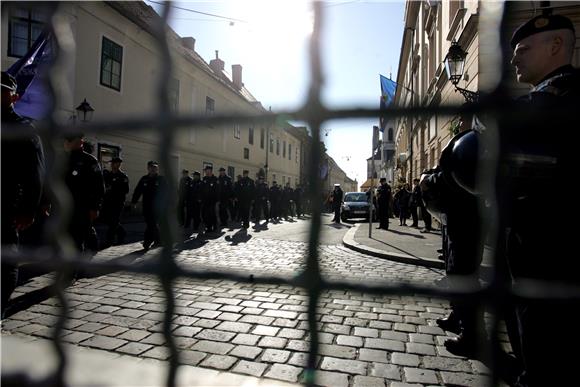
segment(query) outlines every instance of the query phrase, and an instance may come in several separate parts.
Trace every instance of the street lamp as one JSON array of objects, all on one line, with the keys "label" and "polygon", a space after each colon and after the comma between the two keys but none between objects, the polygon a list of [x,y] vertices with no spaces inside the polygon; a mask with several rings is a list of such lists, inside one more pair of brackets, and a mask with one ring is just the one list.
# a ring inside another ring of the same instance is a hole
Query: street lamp
[{"label": "street lamp", "polygon": [[456,91],[460,92],[468,102],[477,102],[479,98],[479,93],[458,87],[457,85],[464,73],[465,61],[467,54],[456,41],[453,41],[444,60],[445,69],[449,80],[450,80],[455,87]]},{"label": "street lamp", "polygon": [[78,117],[80,117],[80,120],[85,123],[91,121],[94,110],[91,105],[87,102],[85,98],[81,104],[75,109],[78,113]]}]

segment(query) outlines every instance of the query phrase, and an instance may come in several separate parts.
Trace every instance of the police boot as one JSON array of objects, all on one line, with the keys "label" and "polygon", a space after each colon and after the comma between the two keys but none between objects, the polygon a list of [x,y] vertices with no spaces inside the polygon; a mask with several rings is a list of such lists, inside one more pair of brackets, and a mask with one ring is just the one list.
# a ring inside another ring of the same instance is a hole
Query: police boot
[{"label": "police boot", "polygon": [[461,323],[457,313],[452,311],[448,317],[439,319],[436,320],[437,325],[442,329],[446,331],[458,334],[462,333],[461,332]]}]

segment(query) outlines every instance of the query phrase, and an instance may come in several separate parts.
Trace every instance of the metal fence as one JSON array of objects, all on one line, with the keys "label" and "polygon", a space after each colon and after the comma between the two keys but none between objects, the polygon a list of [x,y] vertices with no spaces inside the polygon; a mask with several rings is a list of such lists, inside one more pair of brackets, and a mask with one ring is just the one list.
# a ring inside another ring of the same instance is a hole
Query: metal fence
[{"label": "metal fence", "polygon": [[[65,385],[65,370],[70,365],[60,336],[70,312],[64,290],[66,285],[62,279],[75,270],[81,269],[88,273],[121,271],[138,274],[150,274],[158,277],[166,297],[163,331],[170,354],[166,380],[168,386],[175,386],[179,355],[171,330],[171,323],[175,308],[173,283],[176,278],[229,280],[243,283],[288,285],[308,290],[308,319],[311,342],[304,383],[312,386],[315,382],[315,365],[318,352],[317,304],[322,291],[329,290],[350,290],[379,295],[425,295],[451,299],[469,300],[496,312],[508,300],[516,298],[580,298],[578,289],[554,288],[547,283],[535,283],[531,286],[507,288],[501,278],[500,265],[494,265],[494,273],[486,284],[481,287],[476,278],[467,279],[463,285],[447,289],[432,286],[412,284],[367,284],[325,280],[321,273],[318,256],[318,248],[321,225],[321,205],[319,199],[323,188],[318,173],[322,152],[319,142],[321,123],[332,119],[411,116],[416,117],[435,114],[454,115],[462,111],[486,114],[491,117],[507,113],[490,98],[470,108],[455,106],[412,106],[402,107],[392,106],[386,110],[372,109],[328,109],[321,101],[321,92],[324,82],[324,76],[321,66],[321,28],[324,21],[324,9],[320,3],[314,2],[314,27],[310,42],[310,86],[308,95],[301,110],[257,115],[176,115],[169,107],[168,88],[172,65],[169,46],[166,39],[167,25],[172,7],[169,2],[164,2],[161,17],[157,22],[155,36],[161,59],[159,66],[161,74],[157,90],[158,109],[155,113],[129,119],[89,123],[83,126],[83,133],[93,133],[120,128],[126,131],[140,131],[155,125],[160,135],[159,156],[162,164],[170,165],[170,156],[176,132],[187,127],[214,126],[227,123],[274,123],[278,117],[290,118],[307,122],[311,130],[314,145],[307,164],[312,208],[312,216],[305,270],[294,278],[257,275],[252,278],[242,274],[182,268],[176,264],[172,247],[177,238],[177,226],[169,210],[162,215],[160,227],[163,247],[158,259],[134,265],[115,262],[92,262],[75,252],[65,230],[71,209],[71,199],[64,184],[63,175],[65,161],[53,147],[47,147],[47,189],[53,202],[60,210],[46,231],[52,244],[51,250],[14,252],[2,249],[2,260],[17,262],[25,256],[27,260],[57,272],[55,287],[61,308],[53,339],[55,353],[58,358],[58,367],[48,380],[41,381],[41,385]],[[492,97],[504,92],[503,84],[507,84],[505,67],[510,55],[505,46],[505,15],[510,5],[493,2],[481,2],[479,38],[487,48],[487,55],[480,65],[486,67],[488,92]],[[62,89],[65,65],[73,53],[72,34],[65,18],[59,14],[58,5],[53,4],[50,26],[58,47],[56,59],[50,73],[49,82],[55,98],[64,93]],[[45,122],[39,123],[37,130],[45,144],[52,144],[64,134],[78,132],[78,128],[73,125],[60,125],[50,115]],[[2,136],[25,136],[30,134],[20,128],[3,125]],[[496,385],[499,381],[491,348],[485,351],[492,366],[491,383]],[[498,333],[498,313],[491,313],[492,344],[496,344]],[[493,172],[493,168],[482,172],[484,183],[492,190]],[[175,195],[177,183],[174,176],[168,174],[170,192]],[[497,227],[489,232],[497,242],[500,231]],[[16,375],[2,375],[2,381],[12,381]],[[495,149],[492,136],[490,149]],[[494,123],[489,120],[488,127],[493,128]],[[495,257],[496,262],[502,258],[497,253]]]}]

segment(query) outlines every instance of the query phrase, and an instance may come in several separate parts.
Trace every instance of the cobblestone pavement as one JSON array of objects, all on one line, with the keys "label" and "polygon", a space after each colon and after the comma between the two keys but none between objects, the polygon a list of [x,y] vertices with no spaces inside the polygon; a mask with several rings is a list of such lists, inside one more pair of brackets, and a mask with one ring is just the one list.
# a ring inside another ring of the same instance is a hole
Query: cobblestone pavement
[{"label": "cobblestone pavement", "polygon": [[[488,370],[482,363],[454,356],[444,349],[445,332],[435,326],[435,319],[447,314],[448,302],[423,296],[380,296],[341,291],[327,291],[322,294],[319,305],[320,351],[318,384],[335,386],[486,385]],[[175,283],[176,307],[173,332],[181,349],[181,363],[207,368],[292,382],[301,382],[308,349],[307,298],[304,290],[287,286],[236,283],[231,281],[178,279]],[[161,328],[164,308],[164,295],[156,278],[125,273],[116,273],[77,281],[67,292],[72,312],[62,340],[77,345],[145,358],[168,359]],[[230,234],[202,245],[187,241],[176,257],[179,264],[192,268],[294,276],[303,269],[303,256],[307,245],[303,242],[253,238],[238,244]],[[322,245],[320,249],[322,271],[327,278],[357,281],[412,281],[429,284],[443,276],[442,271],[383,260],[353,252],[338,245]],[[17,289],[14,296],[24,304],[32,299],[31,306],[15,313],[2,323],[3,334],[25,335],[29,338],[50,338],[59,309],[57,300],[42,289],[51,282],[50,274],[33,279]],[[142,255],[134,254],[141,246],[136,243],[110,248],[100,252],[95,260],[123,259],[136,262],[154,258],[160,250],[153,250]]]}]

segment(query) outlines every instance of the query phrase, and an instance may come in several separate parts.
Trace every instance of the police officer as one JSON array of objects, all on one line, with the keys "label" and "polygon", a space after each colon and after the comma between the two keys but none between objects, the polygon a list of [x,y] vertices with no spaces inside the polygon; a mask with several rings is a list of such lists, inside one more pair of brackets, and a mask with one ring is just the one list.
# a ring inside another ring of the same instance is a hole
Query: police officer
[{"label": "police officer", "polygon": [[243,176],[239,183],[238,188],[236,195],[238,203],[238,210],[240,218],[242,223],[242,227],[246,229],[249,228],[250,207],[252,203],[255,193],[255,188],[254,181],[248,176],[249,172],[246,170],[243,171]]},{"label": "police officer", "polygon": [[68,158],[68,163],[65,178],[65,182],[70,192],[72,200],[72,218],[69,228],[69,232],[78,250],[82,252],[88,248],[87,242],[92,230],[93,224],[98,215],[102,205],[105,191],[102,170],[96,158],[83,150],[83,134],[65,136],[64,144],[64,148]]},{"label": "police officer", "polygon": [[166,206],[168,193],[167,191],[168,187],[165,178],[159,174],[159,164],[155,161],[149,161],[147,164],[148,174],[141,177],[134,191],[132,199],[132,203],[134,207],[143,195],[143,214],[145,219],[146,227],[144,235],[143,247],[146,251],[151,247],[157,247],[160,243],[160,238],[158,222],[160,214]]},{"label": "police officer", "polygon": [[217,229],[216,204],[218,200],[218,179],[213,173],[213,168],[211,165],[207,165],[204,169],[204,173],[202,191],[202,218],[206,228],[206,232],[213,232]]},{"label": "police officer", "polygon": [[189,175],[189,171],[185,169],[182,172],[182,177],[180,178],[178,190],[178,220],[181,226],[185,226],[187,214],[188,202],[188,195],[192,181],[192,179]]},{"label": "police officer", "polygon": [[[538,220],[538,214],[563,214],[571,219],[579,219],[578,206],[563,198],[562,191],[555,188],[577,174],[577,148],[579,141],[580,71],[571,66],[576,39],[574,27],[570,19],[562,16],[544,14],[535,17],[520,26],[514,33],[511,40],[513,55],[511,62],[516,71],[517,82],[532,85],[529,94],[521,98],[513,109],[514,115],[501,116],[500,124],[501,148],[499,164],[498,199],[500,203],[501,224],[505,225],[507,236],[507,258],[514,285],[519,286],[534,281],[547,281],[547,290],[534,292],[544,295],[553,289],[580,285],[580,261],[576,256],[577,227],[559,227]],[[521,300],[517,308],[521,344],[525,370],[520,379],[520,384],[530,386],[560,386],[577,384],[577,357],[570,354],[580,346],[580,332],[577,328],[577,319],[580,302],[571,298],[559,300]]]},{"label": "police officer", "polygon": [[411,227],[418,228],[418,210],[420,207],[422,215],[426,210],[423,203],[421,194],[421,190],[419,186],[419,179],[415,178],[417,179],[413,179],[413,187],[411,199],[410,203],[410,207],[412,219],[412,223]]},{"label": "police officer", "polygon": [[389,207],[391,200],[392,193],[391,188],[387,182],[385,178],[380,178],[380,186],[377,191],[377,196],[376,201],[378,208],[379,229],[388,230],[389,226]]},{"label": "police officer", "polygon": [[106,238],[106,242],[109,246],[115,244],[115,237],[118,244],[122,244],[126,235],[126,231],[120,223],[120,218],[124,208],[126,195],[129,191],[129,181],[128,177],[121,169],[121,164],[123,160],[119,157],[114,157],[111,161],[111,171],[104,170],[105,193],[103,207],[103,218],[108,227]]},{"label": "police officer", "polygon": [[[2,209],[1,213],[2,247],[17,248],[19,241],[19,234],[31,226],[35,220],[35,215],[39,209],[39,205],[42,193],[44,173],[44,153],[39,137],[34,135],[17,139],[6,139],[3,133],[2,138],[1,164],[2,172],[1,176],[2,192],[1,199]],[[27,120],[19,116],[13,109],[13,104],[17,97],[17,87],[16,80],[6,72],[1,73],[1,100],[2,124],[21,126],[31,128],[32,124]],[[18,266],[7,262],[3,259],[1,264],[2,288],[1,298],[2,318],[3,318],[11,295],[17,284]]]},{"label": "police officer", "polygon": [[264,179],[264,176],[259,175],[256,186],[253,210],[254,210],[254,215],[255,223],[258,224],[261,218],[261,213],[263,213],[264,218],[268,223],[269,219],[268,203],[269,197],[269,189],[267,184]]},{"label": "police officer", "polygon": [[287,182],[282,192],[282,209],[285,220],[288,220],[289,217],[291,220],[293,215],[292,210],[292,204],[294,195],[294,191],[291,187],[289,182]]},{"label": "police officer", "polygon": [[230,208],[232,199],[234,198],[233,186],[232,179],[225,174],[226,169],[222,167],[219,169],[218,184],[219,210],[220,227],[227,227],[228,223],[228,212]]},{"label": "police officer", "polygon": [[184,227],[188,229],[193,219],[193,231],[197,232],[201,223],[201,213],[203,194],[203,185],[199,171],[194,171],[192,175],[193,178],[189,189],[187,203],[187,210],[185,223]]},{"label": "police officer", "polygon": [[341,185],[337,183],[335,184],[334,185],[334,189],[331,195],[332,199],[332,207],[334,211],[334,217],[333,222],[340,223],[341,223],[340,215],[341,209],[343,196],[343,192],[340,186]]},{"label": "police officer", "polygon": [[270,200],[270,213],[271,219],[276,220],[280,220],[281,191],[276,181],[273,181],[270,190],[269,194]]},{"label": "police officer", "polygon": [[237,175],[236,180],[236,181],[233,186],[233,198],[231,201],[230,212],[232,220],[236,222],[240,222],[240,217],[237,193],[239,190],[239,186],[242,179],[242,175]]},{"label": "police officer", "polygon": [[299,218],[304,215],[303,208],[303,203],[304,191],[301,185],[298,185],[294,191],[294,199],[296,207],[296,216]]}]

